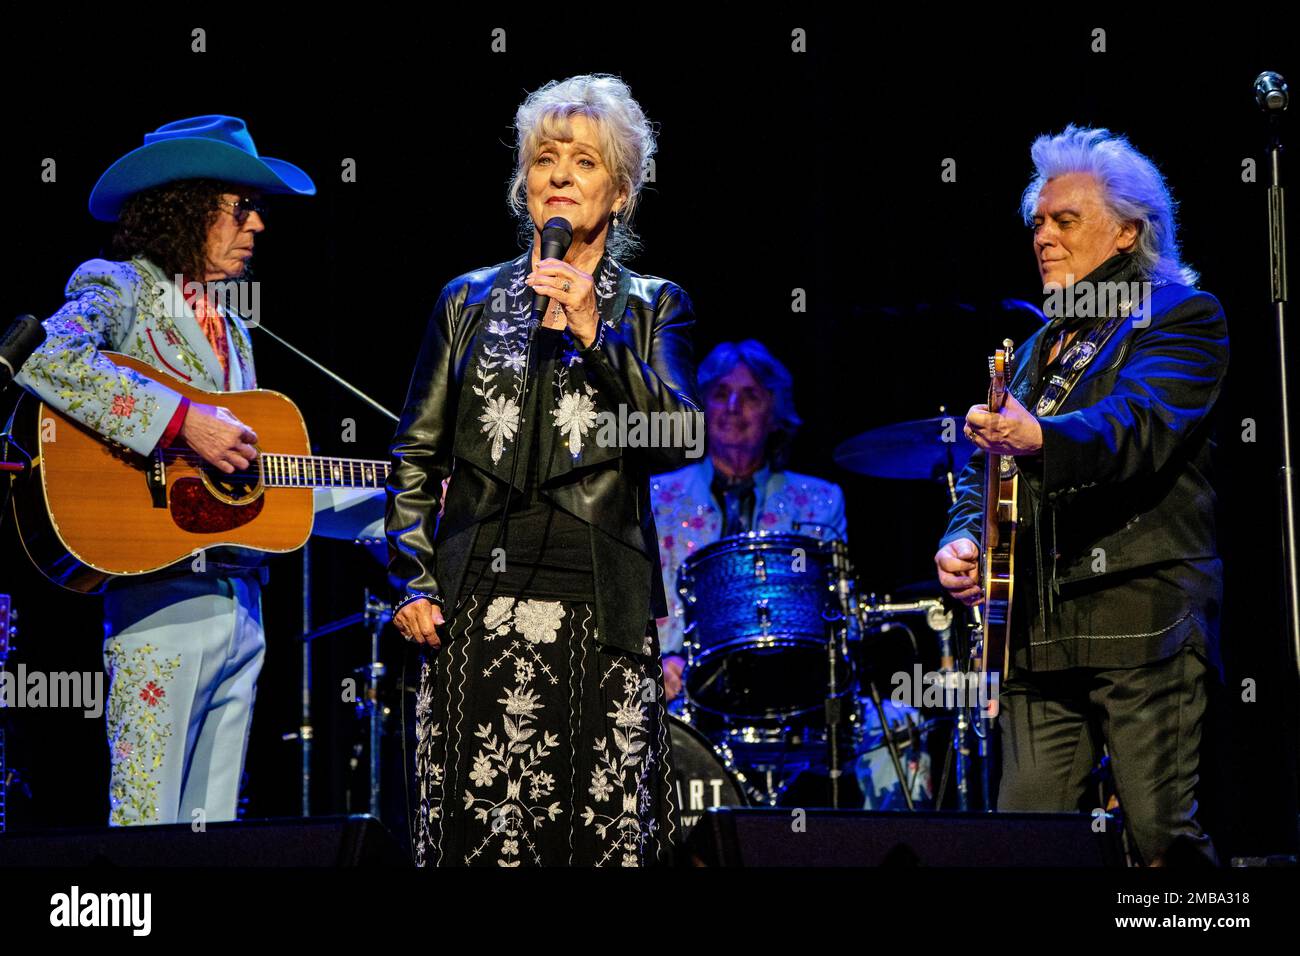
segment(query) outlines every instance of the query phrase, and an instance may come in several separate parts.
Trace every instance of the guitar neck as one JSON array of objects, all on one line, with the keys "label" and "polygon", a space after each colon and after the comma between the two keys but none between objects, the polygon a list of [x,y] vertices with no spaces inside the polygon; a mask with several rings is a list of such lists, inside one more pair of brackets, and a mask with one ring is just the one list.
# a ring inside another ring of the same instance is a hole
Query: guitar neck
[{"label": "guitar neck", "polygon": [[266,453],[261,455],[264,484],[269,487],[290,487],[379,489],[384,487],[389,474],[390,464],[385,461],[380,461]]}]

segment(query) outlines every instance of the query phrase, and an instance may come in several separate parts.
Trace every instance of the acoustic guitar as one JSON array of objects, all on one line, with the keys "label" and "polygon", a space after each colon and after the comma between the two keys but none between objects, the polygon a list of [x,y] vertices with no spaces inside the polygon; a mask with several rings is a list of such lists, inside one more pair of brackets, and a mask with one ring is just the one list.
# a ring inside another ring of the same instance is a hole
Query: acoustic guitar
[{"label": "acoustic guitar", "polygon": [[313,456],[302,413],[288,396],[267,389],[208,393],[128,356],[105,351],[110,360],[180,392],[194,402],[224,406],[259,435],[258,455],[247,471],[224,474],[183,443],[143,456],[114,444],[33,397],[24,395],[14,413],[13,430],[17,445],[31,457],[30,473],[15,481],[14,510],[20,539],[33,563],[54,583],[81,593],[100,592],[111,577],[147,574],[187,561],[192,565],[210,549],[227,547],[267,553],[287,553],[303,546],[313,530],[313,488],[383,488],[389,474],[388,462]]},{"label": "acoustic guitar", "polygon": [[[1018,472],[1014,456],[987,453],[985,472],[982,568],[981,574],[984,599],[980,640],[979,666],[986,679],[995,678],[1000,681],[1009,664],[1011,610],[1014,585],[1014,555],[1018,517],[1017,506]],[[991,412],[1000,412],[1004,407],[1014,365],[1014,343],[1008,338],[989,360],[990,380],[988,407]],[[996,702],[992,705],[990,716],[996,714]]]}]

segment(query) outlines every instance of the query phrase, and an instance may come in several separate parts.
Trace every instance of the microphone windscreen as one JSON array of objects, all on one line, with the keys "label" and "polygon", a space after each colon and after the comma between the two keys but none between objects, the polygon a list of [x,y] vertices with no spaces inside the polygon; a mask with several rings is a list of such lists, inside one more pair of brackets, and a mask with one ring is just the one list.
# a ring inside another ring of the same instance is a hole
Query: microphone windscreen
[{"label": "microphone windscreen", "polygon": [[31,314],[18,317],[0,337],[0,379],[7,383],[29,357],[44,341],[46,334],[42,323]]},{"label": "microphone windscreen", "polygon": [[547,221],[542,231],[541,240],[540,257],[562,259],[567,252],[572,241],[572,227],[568,220],[561,217],[554,217]]}]

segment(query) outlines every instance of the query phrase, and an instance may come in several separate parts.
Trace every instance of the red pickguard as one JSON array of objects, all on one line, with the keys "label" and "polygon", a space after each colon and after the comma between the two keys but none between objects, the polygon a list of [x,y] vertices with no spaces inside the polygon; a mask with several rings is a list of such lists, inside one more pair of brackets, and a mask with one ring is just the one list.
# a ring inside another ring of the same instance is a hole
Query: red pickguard
[{"label": "red pickguard", "polygon": [[221,501],[211,495],[200,478],[180,478],[172,485],[169,498],[169,508],[176,525],[185,531],[195,533],[217,533],[229,531],[247,524],[261,513],[266,496],[260,495],[246,505],[232,505]]}]

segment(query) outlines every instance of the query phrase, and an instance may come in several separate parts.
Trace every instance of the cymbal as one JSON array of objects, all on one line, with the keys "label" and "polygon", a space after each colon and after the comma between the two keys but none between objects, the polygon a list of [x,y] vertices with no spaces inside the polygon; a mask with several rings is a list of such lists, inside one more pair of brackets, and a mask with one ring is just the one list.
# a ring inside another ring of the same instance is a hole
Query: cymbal
[{"label": "cymbal", "polygon": [[890,424],[866,431],[841,443],[834,452],[835,462],[848,470],[861,474],[890,479],[941,480],[947,472],[959,473],[977,448],[963,433],[964,416],[947,416]]}]

